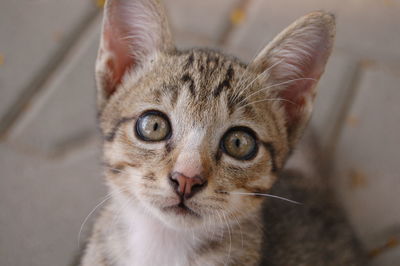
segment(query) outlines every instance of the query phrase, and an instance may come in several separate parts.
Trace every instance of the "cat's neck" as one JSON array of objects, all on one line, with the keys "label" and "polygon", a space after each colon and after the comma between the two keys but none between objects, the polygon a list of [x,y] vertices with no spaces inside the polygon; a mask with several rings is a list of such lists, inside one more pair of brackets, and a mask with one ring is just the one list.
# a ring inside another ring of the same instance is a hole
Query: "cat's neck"
[{"label": "cat's neck", "polygon": [[122,220],[125,228],[128,228],[126,242],[130,255],[130,265],[188,265],[189,256],[195,252],[197,242],[193,232],[193,238],[186,232],[177,231],[169,228],[156,218],[144,212],[138,208],[125,212]]},{"label": "cat's neck", "polygon": [[[125,257],[124,265],[193,265],[192,261],[206,244],[213,240],[211,235],[203,230],[179,230],[170,227],[153,215],[146,212],[141,206],[136,206],[126,209],[119,214],[113,213],[115,217],[120,216],[118,222],[114,225],[120,228],[120,232],[125,235],[125,244],[126,253],[130,255]],[[224,241],[220,235],[218,241]],[[117,212],[118,208],[112,208]]]},{"label": "cat's neck", "polygon": [[[118,254],[113,255],[124,259],[117,264],[119,265],[216,265],[227,260],[235,259],[238,250],[243,250],[242,245],[242,238],[247,236],[248,221],[243,223],[236,221],[233,223],[227,222],[226,227],[218,228],[211,224],[202,228],[194,229],[188,228],[180,230],[172,228],[156,217],[145,210],[140,205],[128,207],[121,205],[115,201],[110,207],[110,229],[117,234],[116,238],[123,239],[121,245],[125,251],[124,255]],[[207,253],[221,254],[218,256],[214,256],[210,257]],[[257,228],[252,228],[252,232],[257,231]]]}]

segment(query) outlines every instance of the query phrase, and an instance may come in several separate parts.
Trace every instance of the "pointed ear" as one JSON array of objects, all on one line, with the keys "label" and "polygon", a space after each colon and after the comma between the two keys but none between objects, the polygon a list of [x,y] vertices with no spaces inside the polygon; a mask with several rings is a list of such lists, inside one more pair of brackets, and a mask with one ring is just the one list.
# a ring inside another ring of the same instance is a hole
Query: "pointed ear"
[{"label": "pointed ear", "polygon": [[159,52],[164,51],[173,50],[174,48],[167,20],[162,6],[158,0],[108,0],[105,5],[103,23],[101,38],[96,64],[96,79],[98,90],[98,107],[101,109],[110,96],[115,92],[123,80],[125,74],[132,70],[138,71],[147,62]]},{"label": "pointed ear", "polygon": [[332,49],[335,32],[335,23],[334,16],[328,13],[322,12],[313,12],[301,18],[296,21],[282,32],[269,44],[264,48],[251,65],[252,68],[259,73],[268,72],[267,85],[276,88],[274,96],[281,99],[280,103],[284,110],[289,143],[292,148],[299,138],[309,119],[315,94],[315,89],[316,85],[324,71],[325,66]]}]

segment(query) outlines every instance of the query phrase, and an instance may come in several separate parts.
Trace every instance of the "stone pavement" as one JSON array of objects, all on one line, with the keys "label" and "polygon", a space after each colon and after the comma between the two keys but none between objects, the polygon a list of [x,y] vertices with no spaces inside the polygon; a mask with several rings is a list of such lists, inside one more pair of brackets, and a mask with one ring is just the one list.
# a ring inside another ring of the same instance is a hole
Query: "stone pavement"
[{"label": "stone pavement", "polygon": [[[101,0],[20,0],[0,2],[0,227],[0,265],[71,265],[78,250],[78,235],[83,220],[104,197],[105,193],[99,163],[99,141],[96,134],[93,72],[101,19]],[[211,46],[237,55],[247,62],[276,34],[295,19],[311,11],[322,9],[336,13],[338,24],[335,51],[319,86],[320,90],[311,124],[321,146],[327,178],[331,181],[357,232],[367,248],[371,251],[372,266],[400,265],[400,175],[398,169],[400,158],[398,138],[400,132],[400,0],[394,0],[217,0],[165,0],[178,47]],[[82,240],[86,237],[90,224],[90,220],[83,229]]]}]

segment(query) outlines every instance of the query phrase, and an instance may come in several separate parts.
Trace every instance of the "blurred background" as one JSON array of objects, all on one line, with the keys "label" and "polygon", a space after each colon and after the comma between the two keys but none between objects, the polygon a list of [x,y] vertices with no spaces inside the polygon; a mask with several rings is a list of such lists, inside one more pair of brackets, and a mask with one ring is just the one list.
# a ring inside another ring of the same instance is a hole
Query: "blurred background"
[{"label": "blurred background", "polygon": [[[106,194],[100,167],[100,141],[97,134],[95,115],[94,63],[98,45],[103,0],[2,0],[0,4],[0,265],[71,265],[83,244],[90,229],[91,219],[84,224],[79,248],[78,235],[85,219]],[[335,50],[321,81],[311,128],[320,145],[319,160],[323,162],[326,178],[330,178],[337,195],[357,233],[369,252],[373,266],[400,266],[400,149],[400,0],[164,0],[178,47],[209,46],[231,53],[248,62],[272,38],[295,19],[313,10],[326,10],[336,14],[338,24]]]}]

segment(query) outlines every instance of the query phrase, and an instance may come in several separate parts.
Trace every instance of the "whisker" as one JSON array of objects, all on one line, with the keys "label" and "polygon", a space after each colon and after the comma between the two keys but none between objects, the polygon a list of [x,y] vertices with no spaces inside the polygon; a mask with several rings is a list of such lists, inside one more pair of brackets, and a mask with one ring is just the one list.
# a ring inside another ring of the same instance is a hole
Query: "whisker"
[{"label": "whisker", "polygon": [[[264,48],[264,46],[261,46],[253,56],[247,65],[244,71],[240,77],[239,79],[236,87],[239,88],[246,82],[248,81],[248,78],[243,79],[244,77],[248,72],[253,63],[257,56]],[[241,90],[240,90],[235,94],[233,99],[236,99],[239,95],[241,92]],[[268,40],[266,39],[265,38],[264,43]]]},{"label": "whisker", "polygon": [[228,257],[225,265],[227,265],[228,262],[229,264],[230,258],[232,247],[232,234],[231,229],[226,216],[224,212],[222,210],[221,212],[222,216],[224,219],[226,225],[227,225],[229,240],[229,244]]},{"label": "whisker", "polygon": [[[126,174],[130,175],[132,177],[143,178],[143,175],[135,173],[129,172],[127,170],[123,170],[121,169],[115,168],[108,166],[104,165],[106,166],[103,166],[103,167],[108,169],[119,173]],[[130,166],[129,166],[127,167],[134,168]]]},{"label": "whisker", "polygon": [[221,193],[234,194],[238,195],[251,196],[262,196],[267,197],[274,198],[289,202],[295,204],[302,205],[303,203],[293,200],[279,196],[265,193],[249,192],[232,192],[218,191]]},{"label": "whisker", "polygon": [[[243,79],[244,77],[247,73],[249,69],[249,66],[247,66],[240,77],[237,83],[237,86],[235,87],[240,88],[248,79],[249,78]],[[237,96],[237,93],[234,97],[234,100]]]},{"label": "whisker", "polygon": [[103,167],[118,173],[128,174],[132,174],[130,173],[125,170],[120,169],[105,165]]},{"label": "whisker", "polygon": [[81,236],[84,226],[91,215],[102,205],[112,197],[113,196],[109,195],[94,207],[90,213],[86,216],[80,228],[78,235],[78,248],[80,248],[80,240]]},{"label": "whisker", "polygon": [[[251,85],[261,77],[270,73],[268,72],[273,69],[276,66],[280,64],[283,60],[284,59],[281,59],[269,67],[259,74],[250,82],[246,85],[247,86],[242,89],[238,91],[240,92],[236,95],[238,96],[249,88],[251,87]],[[240,102],[244,101],[244,99],[243,100]],[[247,98],[246,96],[245,100],[246,99]],[[241,83],[240,85],[242,85]]]},{"label": "whisker", "polygon": [[266,98],[268,99],[264,99],[251,102],[239,107],[239,108],[236,109],[236,111],[240,110],[246,107],[246,106],[260,102],[271,101],[281,101],[288,102],[292,104],[296,104],[295,105],[297,104],[292,101],[282,98]]},{"label": "whisker", "polygon": [[215,232],[216,229],[214,228],[216,227],[212,228],[212,219],[214,216],[212,218],[211,212],[209,212],[208,217],[208,226],[210,230],[213,229],[212,232],[211,239],[214,240]]},{"label": "whisker", "polygon": [[241,237],[241,245],[242,249],[244,247],[244,243],[242,230],[241,225],[238,220],[236,216],[232,213],[232,216],[237,224],[238,225]]},{"label": "whisker", "polygon": [[296,78],[298,79],[293,79],[286,81],[271,85],[254,92],[249,95],[242,100],[242,102],[256,94],[269,89],[290,83],[297,81],[304,80],[311,80],[316,82],[317,80],[313,78]]},{"label": "whisker", "polygon": [[[217,214],[219,219],[221,223],[222,226],[224,223],[224,221],[222,219],[220,214],[218,210],[216,210],[216,214]],[[221,232],[223,233],[220,235],[220,240],[221,242],[224,237],[224,232],[226,231],[222,230]]]},{"label": "whisker", "polygon": [[121,189],[122,190],[114,191],[112,192],[107,194],[102,201],[95,206],[85,218],[84,221],[83,221],[78,234],[78,247],[80,247],[80,240],[83,229],[86,223],[92,214],[101,206],[106,202],[112,198],[114,194],[118,193],[122,193],[123,190]]}]

